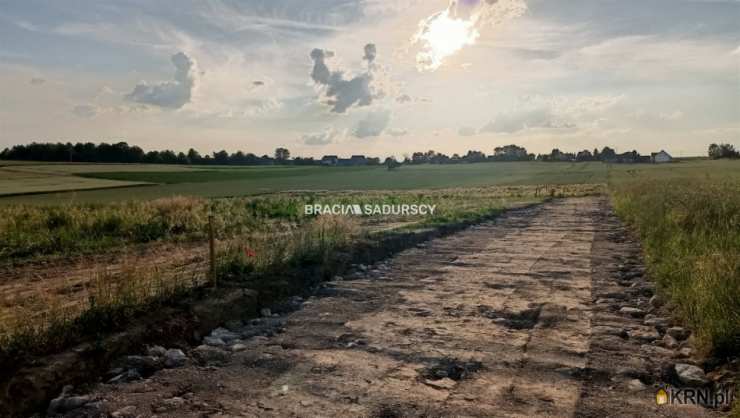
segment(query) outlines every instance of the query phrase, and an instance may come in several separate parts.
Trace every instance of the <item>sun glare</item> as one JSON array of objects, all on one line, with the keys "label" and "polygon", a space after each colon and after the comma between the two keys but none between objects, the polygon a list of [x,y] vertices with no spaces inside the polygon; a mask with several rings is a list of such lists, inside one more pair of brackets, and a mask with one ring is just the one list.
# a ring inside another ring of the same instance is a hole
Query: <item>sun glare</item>
[{"label": "sun glare", "polygon": [[416,35],[414,40],[422,44],[422,49],[417,55],[417,64],[420,69],[430,71],[438,69],[446,58],[454,54],[467,45],[473,45],[479,36],[479,32],[475,27],[473,21],[451,17],[449,9],[421,22],[419,31]]}]

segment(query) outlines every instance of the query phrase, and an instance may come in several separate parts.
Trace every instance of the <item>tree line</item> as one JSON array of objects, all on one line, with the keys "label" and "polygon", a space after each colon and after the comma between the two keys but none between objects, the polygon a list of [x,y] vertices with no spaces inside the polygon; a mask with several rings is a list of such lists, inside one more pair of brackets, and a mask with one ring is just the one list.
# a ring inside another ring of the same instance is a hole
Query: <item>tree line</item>
[{"label": "tree line", "polygon": [[273,156],[265,155],[260,156],[240,151],[231,154],[224,150],[214,152],[209,155],[202,155],[192,147],[188,152],[177,152],[170,150],[146,152],[138,146],[132,146],[125,142],[96,144],[92,143],[34,143],[27,145],[18,145],[3,150],[0,154],[0,160],[17,160],[55,162],[117,163],[181,164],[206,165],[261,165],[278,164],[288,162],[298,165],[304,164],[308,165],[316,163],[312,158],[303,158],[299,157],[291,160],[289,150],[285,148],[277,148]]},{"label": "tree line", "polygon": [[[142,148],[124,142],[95,144],[90,142],[82,143],[39,143],[35,142],[27,145],[17,145],[3,150],[0,154],[0,160],[17,160],[55,162],[123,163],[176,164],[205,165],[268,165],[279,164],[302,165],[318,165],[322,162],[311,157],[299,157],[292,158],[289,149],[282,147],[277,148],[273,155],[257,155],[252,153],[240,151],[232,153],[223,150],[204,155],[192,148],[185,153],[169,150],[145,152]],[[483,151],[471,150],[462,155],[454,154],[450,156],[430,150],[425,152],[416,152],[403,158],[403,164],[440,164],[473,163],[491,161],[574,161],[637,162],[649,157],[641,155],[636,151],[617,154],[613,148],[606,146],[601,149],[587,150],[576,152],[564,152],[559,149],[553,149],[550,153],[537,155],[528,152],[525,147],[512,144],[494,148],[492,155],[486,155]],[[740,158],[740,154],[731,144],[710,144],[708,154],[711,159],[730,158]],[[367,158],[365,164],[379,164],[379,158]],[[390,157],[385,160],[385,165],[396,158]]]},{"label": "tree line", "polygon": [[735,149],[733,145],[724,143],[720,144],[713,143],[709,147],[708,151],[708,155],[710,159],[721,159],[725,158],[730,159],[736,159],[740,158],[740,153]]},{"label": "tree line", "polygon": [[586,150],[576,152],[564,152],[559,149],[554,149],[548,154],[539,154],[529,153],[525,147],[513,144],[494,148],[493,154],[487,155],[481,151],[471,150],[466,155],[453,154],[451,157],[431,150],[426,152],[416,152],[404,159],[404,164],[422,164],[429,163],[436,164],[457,163],[461,162],[470,163],[490,161],[498,161],[502,162],[509,161],[603,161],[608,162],[626,159],[637,161],[640,156],[636,150],[618,155],[615,150],[607,146],[602,149]]}]

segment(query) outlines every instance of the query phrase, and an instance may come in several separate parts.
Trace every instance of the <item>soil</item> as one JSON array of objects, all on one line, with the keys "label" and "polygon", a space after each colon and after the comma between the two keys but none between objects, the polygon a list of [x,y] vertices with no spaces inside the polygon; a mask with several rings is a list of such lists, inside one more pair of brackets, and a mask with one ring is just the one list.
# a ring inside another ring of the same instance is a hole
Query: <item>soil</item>
[{"label": "soil", "polygon": [[297,310],[268,319],[277,324],[273,333],[248,337],[227,349],[202,346],[189,352],[187,366],[161,370],[144,379],[126,383],[96,385],[88,394],[93,401],[86,407],[69,412],[66,416],[195,417],[527,417],[539,416],[620,417],[721,417],[721,412],[696,407],[655,405],[655,393],[667,367],[678,361],[679,348],[662,348],[643,335],[653,332],[639,315],[619,312],[622,307],[635,307],[650,313],[651,286],[642,273],[639,244],[630,239],[602,197],[557,200],[543,205],[510,211],[496,220],[408,249],[385,261],[369,267],[361,266],[348,279],[330,282],[314,296],[302,302]]}]

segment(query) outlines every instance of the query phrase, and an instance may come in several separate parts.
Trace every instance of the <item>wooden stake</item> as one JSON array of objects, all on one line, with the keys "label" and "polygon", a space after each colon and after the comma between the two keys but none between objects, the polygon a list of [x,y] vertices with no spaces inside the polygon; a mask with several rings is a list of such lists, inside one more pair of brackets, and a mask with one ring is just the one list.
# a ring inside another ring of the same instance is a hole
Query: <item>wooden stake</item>
[{"label": "wooden stake", "polygon": [[217,282],[216,271],[215,249],[214,226],[214,216],[211,214],[208,219],[209,248],[210,270],[210,277],[211,281],[216,288],[218,284]]}]

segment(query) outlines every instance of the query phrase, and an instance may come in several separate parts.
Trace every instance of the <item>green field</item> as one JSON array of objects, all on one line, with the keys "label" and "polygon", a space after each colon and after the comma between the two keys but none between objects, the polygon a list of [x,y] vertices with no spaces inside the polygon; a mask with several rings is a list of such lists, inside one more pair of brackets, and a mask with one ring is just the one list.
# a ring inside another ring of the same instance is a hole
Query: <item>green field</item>
[{"label": "green field", "polygon": [[[694,160],[665,165],[609,165],[598,162],[582,163],[547,163],[535,162],[489,163],[451,165],[411,165],[392,171],[379,167],[224,167],[105,164],[27,164],[22,166],[23,174],[18,174],[19,167],[0,167],[1,175],[13,170],[14,175],[0,179],[0,194],[17,194],[0,198],[0,204],[17,203],[103,202],[137,199],[152,199],[175,196],[219,197],[242,196],[284,191],[319,190],[403,190],[512,185],[606,184],[612,179],[647,178],[677,178],[716,177],[740,179],[740,163],[733,161]],[[128,186],[138,184],[142,187],[113,189],[105,187]],[[22,195],[46,190],[53,193]],[[94,188],[99,190],[79,191],[86,188]]]},{"label": "green field", "polygon": [[78,174],[93,170],[98,173],[126,171],[130,173],[140,169],[154,170],[158,172],[186,171],[191,169],[179,166],[155,165],[150,166],[118,164],[89,164],[39,163],[16,161],[0,161],[0,196],[14,196],[28,194],[40,194],[54,192],[72,191],[115,188],[146,185],[147,182],[123,179],[86,177]]}]

